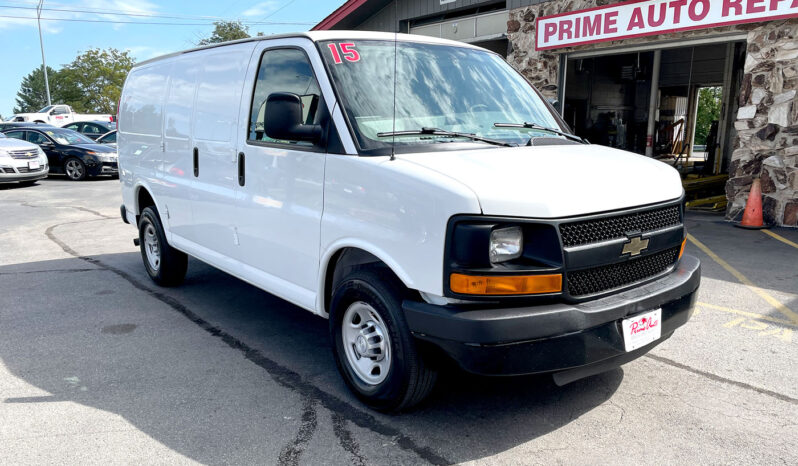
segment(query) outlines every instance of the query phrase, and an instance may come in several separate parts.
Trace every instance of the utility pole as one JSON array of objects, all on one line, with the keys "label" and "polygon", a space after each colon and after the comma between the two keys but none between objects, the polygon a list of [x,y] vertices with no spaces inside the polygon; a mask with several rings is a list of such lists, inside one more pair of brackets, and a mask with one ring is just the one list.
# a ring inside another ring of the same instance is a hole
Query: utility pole
[{"label": "utility pole", "polygon": [[45,58],[40,20],[41,16],[41,12],[44,0],[39,0],[36,10],[37,12],[37,19],[40,42],[41,51],[42,59],[42,67],[44,75],[45,83],[46,87],[47,103],[48,106],[52,105],[49,84],[47,69]]}]

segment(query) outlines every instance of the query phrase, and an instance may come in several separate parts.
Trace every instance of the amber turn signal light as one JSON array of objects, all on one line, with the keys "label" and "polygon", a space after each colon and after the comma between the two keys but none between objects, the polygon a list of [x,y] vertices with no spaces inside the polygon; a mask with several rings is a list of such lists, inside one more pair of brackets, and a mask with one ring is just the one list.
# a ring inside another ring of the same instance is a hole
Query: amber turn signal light
[{"label": "amber turn signal light", "polygon": [[510,276],[477,276],[452,273],[450,277],[450,289],[456,293],[474,295],[522,295],[560,292],[562,288],[562,274],[540,275]]},{"label": "amber turn signal light", "polygon": [[681,259],[682,255],[683,255],[687,239],[685,238],[682,243],[681,246],[678,257],[678,259]]}]

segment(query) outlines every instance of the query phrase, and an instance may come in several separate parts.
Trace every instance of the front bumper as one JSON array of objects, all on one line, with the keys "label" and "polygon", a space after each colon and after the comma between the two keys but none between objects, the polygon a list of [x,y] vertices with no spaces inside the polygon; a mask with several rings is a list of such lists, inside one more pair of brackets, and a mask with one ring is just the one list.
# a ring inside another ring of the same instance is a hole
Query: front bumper
[{"label": "front bumper", "polygon": [[[440,306],[414,301],[404,301],[403,307],[409,327],[415,336],[439,347],[467,371],[485,375],[512,375],[551,372],[570,371],[569,380],[610,369],[640,356],[670,336],[674,330],[687,322],[692,314],[700,279],[700,264],[697,258],[685,255],[671,273],[653,282],[596,300],[575,304],[556,303],[529,307],[468,310],[451,306]],[[662,308],[662,337],[657,341],[636,351],[627,353],[624,348],[621,320],[629,316],[658,308]]]},{"label": "front bumper", "polygon": [[108,175],[114,175],[118,174],[118,162],[98,162],[94,164],[87,164],[87,172],[89,176]]},{"label": "front bumper", "polygon": [[49,168],[45,166],[44,168],[38,170],[32,171],[19,172],[20,168],[16,167],[16,173],[11,173],[11,167],[4,167],[0,172],[0,183],[23,182],[40,180],[48,177],[49,172]]}]

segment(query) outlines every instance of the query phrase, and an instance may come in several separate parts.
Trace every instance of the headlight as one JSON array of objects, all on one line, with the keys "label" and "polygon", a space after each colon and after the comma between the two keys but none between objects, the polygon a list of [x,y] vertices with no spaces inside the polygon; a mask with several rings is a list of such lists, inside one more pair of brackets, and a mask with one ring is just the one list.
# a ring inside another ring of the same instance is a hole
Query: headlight
[{"label": "headlight", "polygon": [[523,235],[521,227],[515,226],[493,230],[490,235],[489,254],[491,263],[498,263],[507,261],[521,257],[523,250]]},{"label": "headlight", "polygon": [[99,160],[103,162],[113,162],[117,161],[117,155],[113,153],[98,153],[96,155]]}]

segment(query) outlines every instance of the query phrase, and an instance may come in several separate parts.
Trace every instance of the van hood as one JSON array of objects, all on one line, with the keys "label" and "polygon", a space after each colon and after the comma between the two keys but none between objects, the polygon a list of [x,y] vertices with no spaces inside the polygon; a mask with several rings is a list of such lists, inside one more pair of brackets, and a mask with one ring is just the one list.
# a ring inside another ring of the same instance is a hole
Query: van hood
[{"label": "van hood", "polygon": [[548,146],[503,148],[462,151],[397,154],[395,158],[416,164],[446,175],[464,184],[474,191],[485,215],[551,218],[574,216],[645,205],[679,198],[683,192],[679,173],[669,165],[641,155],[597,145],[554,145]]}]

